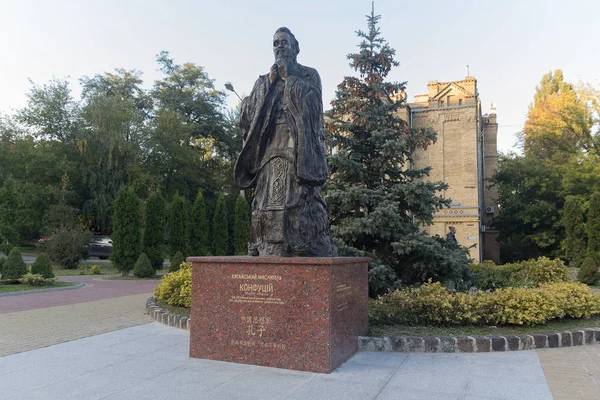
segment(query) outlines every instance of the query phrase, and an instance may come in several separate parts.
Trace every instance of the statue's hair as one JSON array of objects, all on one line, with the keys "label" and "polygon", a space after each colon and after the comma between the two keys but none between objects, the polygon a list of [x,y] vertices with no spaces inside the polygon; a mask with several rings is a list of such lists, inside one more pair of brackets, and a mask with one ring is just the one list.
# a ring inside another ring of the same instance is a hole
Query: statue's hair
[{"label": "statue's hair", "polygon": [[294,58],[299,54],[300,50],[299,43],[292,32],[286,27],[281,27],[276,30],[275,34],[281,32],[289,34],[290,37],[295,50],[294,53]]}]

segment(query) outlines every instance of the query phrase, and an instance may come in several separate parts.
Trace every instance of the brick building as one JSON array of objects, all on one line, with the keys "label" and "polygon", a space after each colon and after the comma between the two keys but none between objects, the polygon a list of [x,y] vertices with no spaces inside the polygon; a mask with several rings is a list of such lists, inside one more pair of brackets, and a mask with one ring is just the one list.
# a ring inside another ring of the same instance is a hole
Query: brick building
[{"label": "brick building", "polygon": [[432,81],[428,83],[428,93],[415,96],[415,101],[407,106],[403,113],[402,118],[408,121],[414,128],[431,127],[437,132],[437,142],[433,145],[415,155],[415,168],[432,166],[429,178],[434,181],[442,180],[450,186],[443,195],[452,199],[451,207],[440,210],[434,215],[434,224],[426,228],[430,234],[444,237],[450,225],[457,228],[456,238],[460,244],[470,248],[470,256],[477,262],[490,259],[499,262],[499,245],[496,240],[498,233],[491,225],[492,218],[498,211],[497,207],[498,191],[487,181],[498,167],[496,113],[493,107],[488,114],[482,115],[481,106],[475,77],[468,76],[463,81],[444,82]]}]

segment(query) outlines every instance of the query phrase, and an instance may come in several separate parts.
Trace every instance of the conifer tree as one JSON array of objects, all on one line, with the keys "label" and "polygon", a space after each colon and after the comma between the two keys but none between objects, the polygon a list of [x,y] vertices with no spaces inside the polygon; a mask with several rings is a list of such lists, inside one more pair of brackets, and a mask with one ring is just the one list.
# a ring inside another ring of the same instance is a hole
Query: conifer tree
[{"label": "conifer tree", "polygon": [[236,255],[247,255],[248,244],[250,237],[250,215],[249,206],[244,196],[240,194],[237,198],[235,209],[234,232],[234,251]]},{"label": "conifer tree", "polygon": [[154,275],[155,271],[149,258],[145,253],[142,253],[136,262],[133,272],[134,276],[141,278],[146,278],[150,277]]},{"label": "conifer tree", "polygon": [[229,236],[228,229],[228,224],[227,207],[224,195],[220,194],[217,201],[213,218],[213,243],[214,255],[218,256],[227,255],[228,243]]},{"label": "conifer tree", "polygon": [[443,182],[426,182],[429,169],[414,169],[412,156],[416,150],[424,148],[435,141],[435,133],[429,129],[412,129],[399,116],[399,110],[405,106],[405,83],[389,82],[385,80],[390,70],[400,64],[394,59],[395,52],[382,37],[378,26],[379,16],[372,11],[367,17],[368,32],[357,31],[360,40],[359,52],[346,56],[359,77],[347,77],[340,83],[326,120],[328,143],[332,150],[329,160],[331,178],[324,188],[334,236],[339,242],[340,253],[345,255],[360,254],[368,255],[376,259],[371,265],[369,281],[372,296],[381,293],[400,282],[422,282],[428,279],[461,282],[468,261],[465,248],[446,249],[444,240],[429,237],[422,232],[423,226],[432,222],[434,210],[451,203],[438,193],[447,187]]},{"label": "conifer tree", "polygon": [[46,278],[54,278],[55,276],[52,269],[52,265],[51,261],[49,257],[46,253],[42,253],[37,256],[35,261],[31,267],[31,274],[39,274]]},{"label": "conifer tree", "polygon": [[149,197],[146,204],[145,225],[143,240],[143,250],[151,262],[154,271],[161,269],[163,265],[164,258],[163,249],[165,237],[166,209],[166,203],[160,192],[154,192]]},{"label": "conifer tree", "polygon": [[191,219],[191,224],[190,247],[192,255],[201,256],[207,256],[209,245],[209,227],[206,209],[206,203],[202,191],[198,191],[195,201],[192,208]]},{"label": "conifer tree", "polygon": [[600,191],[595,191],[590,198],[588,215],[587,216],[586,229],[588,237],[587,255],[599,261],[600,257]]},{"label": "conifer tree", "polygon": [[582,209],[583,204],[580,198],[573,196],[568,196],[565,202],[563,211],[562,222],[565,229],[565,237],[562,244],[566,257],[570,260],[570,264],[575,267],[580,267],[586,253],[587,238],[584,225]]},{"label": "conifer tree", "polygon": [[188,255],[188,216],[187,205],[184,197],[177,194],[175,194],[172,201],[171,205],[169,225],[169,244],[171,248],[171,255],[177,252],[181,252],[184,258]]},{"label": "conifer tree", "polygon": [[134,266],[141,253],[142,248],[141,225],[141,217],[140,202],[132,187],[121,186],[114,204],[113,227],[113,233],[111,237],[113,242],[113,249],[110,257],[117,270],[121,272],[123,276],[127,276]]},{"label": "conifer tree", "polygon": [[3,262],[2,267],[2,280],[13,283],[18,281],[21,277],[27,273],[27,267],[23,259],[20,251],[18,247],[13,247],[8,255],[7,259]]}]

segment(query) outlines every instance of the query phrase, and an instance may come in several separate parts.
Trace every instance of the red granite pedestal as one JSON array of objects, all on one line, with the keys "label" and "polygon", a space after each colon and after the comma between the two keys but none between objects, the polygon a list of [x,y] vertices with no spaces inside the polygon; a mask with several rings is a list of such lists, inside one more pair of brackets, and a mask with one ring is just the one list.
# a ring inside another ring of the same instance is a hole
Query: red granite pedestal
[{"label": "red granite pedestal", "polygon": [[368,325],[367,305],[368,297],[367,258],[278,258],[256,257],[191,257],[187,260],[193,264],[190,346],[190,357],[325,373],[329,373],[350,357],[358,348],[358,336],[367,334]]}]

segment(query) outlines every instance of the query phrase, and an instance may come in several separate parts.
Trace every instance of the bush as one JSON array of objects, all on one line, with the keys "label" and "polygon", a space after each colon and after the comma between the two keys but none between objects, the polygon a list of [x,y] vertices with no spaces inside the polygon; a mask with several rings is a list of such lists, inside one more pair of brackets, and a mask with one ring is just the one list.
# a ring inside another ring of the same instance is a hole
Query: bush
[{"label": "bush", "polygon": [[138,259],[135,265],[133,273],[135,277],[144,278],[151,277],[154,275],[155,271],[150,260],[146,254],[142,253]]},{"label": "bush", "polygon": [[213,218],[213,245],[214,255],[219,256],[227,255],[229,235],[228,226],[227,206],[225,198],[222,193],[218,198]]},{"label": "bush", "polygon": [[2,267],[2,279],[5,281],[14,283],[18,282],[20,278],[28,272],[27,267],[22,258],[20,250],[15,246],[10,252]]},{"label": "bush", "polygon": [[169,245],[171,249],[171,254],[179,252],[186,256],[188,249],[188,238],[189,234],[188,229],[188,222],[189,220],[187,208],[187,203],[184,197],[177,194],[175,194],[172,199],[169,222]]},{"label": "bush", "polygon": [[545,257],[515,263],[511,263],[499,266],[490,261],[479,264],[474,264],[470,266],[475,275],[475,285],[478,289],[485,290],[492,290],[500,288],[513,287],[529,287],[536,286],[547,283],[564,282],[570,281],[567,268],[560,259],[552,260]]},{"label": "bush", "polygon": [[184,257],[182,253],[178,251],[175,254],[171,259],[170,261],[169,272],[174,272],[178,270],[179,270],[181,264],[185,261]]},{"label": "bush", "polygon": [[595,285],[598,281],[600,279],[600,275],[598,271],[599,261],[598,257],[593,257],[588,256],[584,260],[578,272],[577,276],[577,280],[583,283],[590,285]]},{"label": "bush", "polygon": [[157,299],[166,301],[170,305],[191,308],[192,267],[193,266],[189,263],[182,262],[179,269],[164,276],[161,280],[160,285],[155,288],[154,292]]},{"label": "bush", "polygon": [[79,264],[79,260],[88,258],[88,250],[87,246],[92,233],[75,229],[69,229],[61,232],[46,243],[46,251],[51,261],[60,266],[69,269],[76,269]]},{"label": "bush", "polygon": [[101,275],[101,270],[100,266],[96,265],[94,265],[90,267],[90,272],[95,275]]},{"label": "bush", "polygon": [[234,254],[239,255],[246,255],[248,252],[248,243],[250,239],[250,212],[248,203],[243,195],[240,194],[236,201],[235,209],[234,232]]},{"label": "bush", "polygon": [[471,294],[461,292],[451,293],[438,282],[426,284],[418,288],[396,290],[370,302],[369,315],[371,322],[377,324],[447,325],[526,325],[533,326],[545,323],[553,319],[568,318],[589,318],[600,313],[600,296],[590,291],[588,286],[578,283],[556,283],[544,284],[534,288],[506,288],[490,292],[476,291]]},{"label": "bush", "polygon": [[206,256],[209,248],[209,226],[206,208],[206,205],[202,191],[198,191],[195,201],[192,207],[191,217],[190,238],[190,244],[191,254],[199,256]]},{"label": "bush", "polygon": [[54,278],[54,274],[52,268],[52,264],[50,259],[46,253],[42,253],[37,256],[36,261],[32,264],[31,269],[31,274],[39,274],[46,278]]},{"label": "bush", "polygon": [[40,274],[26,273],[22,278],[18,279],[21,284],[35,286],[45,286],[52,285],[56,280],[56,278],[46,278]]}]

